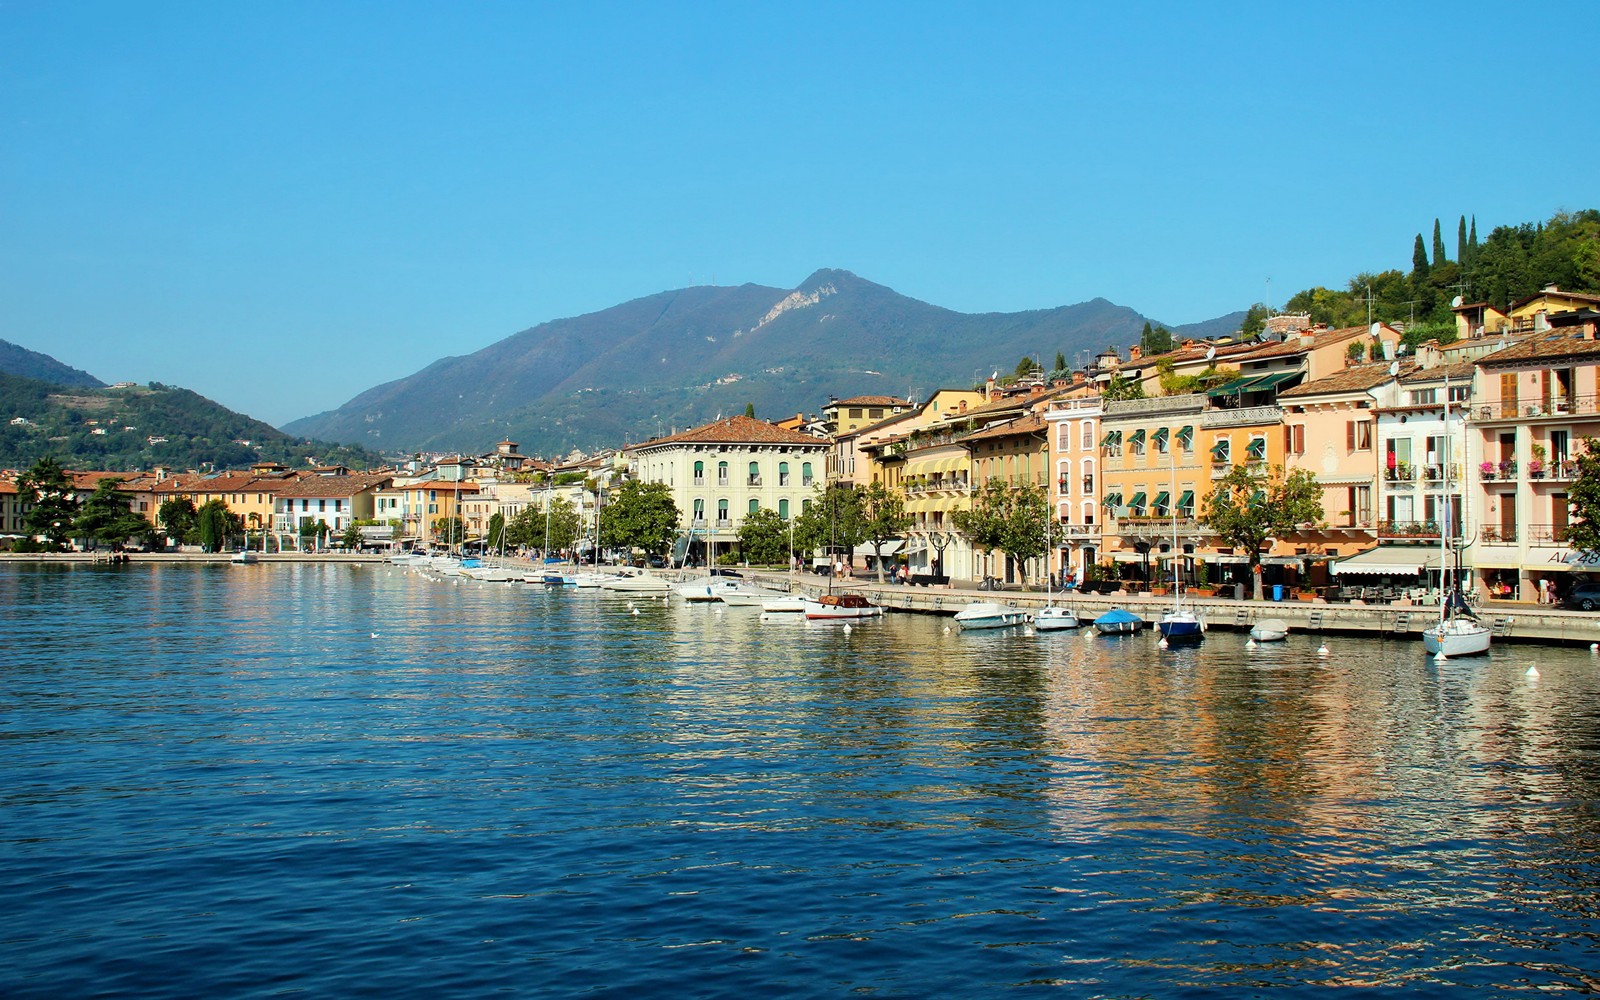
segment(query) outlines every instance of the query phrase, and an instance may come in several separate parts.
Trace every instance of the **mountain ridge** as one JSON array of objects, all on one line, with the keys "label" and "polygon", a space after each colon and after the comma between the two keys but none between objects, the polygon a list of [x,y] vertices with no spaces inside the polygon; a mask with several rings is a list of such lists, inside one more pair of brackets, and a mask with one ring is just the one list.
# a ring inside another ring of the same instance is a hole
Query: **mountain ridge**
[{"label": "mountain ridge", "polygon": [[[466,355],[441,358],[409,376],[372,387],[339,407],[284,424],[290,434],[356,443],[387,451],[481,451],[508,436],[536,454],[595,448],[640,439],[665,426],[692,426],[751,404],[768,418],[816,409],[830,395],[930,393],[941,385],[967,385],[993,368],[1007,373],[1024,354],[1048,365],[1057,351],[1067,356],[1137,341],[1147,317],[1100,297],[1070,305],[1016,312],[961,313],[900,294],[845,270],[822,267],[788,290],[750,283],[733,286],[693,286],[646,295],[597,312],[545,321]],[[1233,322],[1225,317],[1172,330],[1180,338],[1195,326]]]}]

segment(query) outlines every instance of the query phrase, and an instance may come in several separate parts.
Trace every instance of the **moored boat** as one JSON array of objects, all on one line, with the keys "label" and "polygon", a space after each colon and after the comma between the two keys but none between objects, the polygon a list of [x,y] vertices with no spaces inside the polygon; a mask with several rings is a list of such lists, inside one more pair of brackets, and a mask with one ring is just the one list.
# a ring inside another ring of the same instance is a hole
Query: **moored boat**
[{"label": "moored boat", "polygon": [[883,615],[883,608],[868,601],[864,596],[854,593],[828,594],[804,601],[804,613],[807,619],[823,620],[864,618]]},{"label": "moored boat", "polygon": [[991,601],[974,602],[955,615],[957,626],[964,630],[993,629],[1023,624],[1027,619],[1026,613],[1017,608]]},{"label": "moored boat", "polygon": [[1144,619],[1128,610],[1120,608],[1113,608],[1096,618],[1093,625],[1103,635],[1121,635],[1135,633],[1144,623]]},{"label": "moored boat", "polygon": [[1290,628],[1286,620],[1274,618],[1258,620],[1249,631],[1249,638],[1258,642],[1281,641],[1286,640]]},{"label": "moored boat", "polygon": [[1070,630],[1080,628],[1083,622],[1072,609],[1053,605],[1049,605],[1034,613],[1034,627],[1040,631]]},{"label": "moored boat", "polygon": [[649,573],[640,572],[636,574],[609,579],[601,584],[604,590],[622,593],[649,593],[653,594],[669,592],[672,588],[671,582]]}]

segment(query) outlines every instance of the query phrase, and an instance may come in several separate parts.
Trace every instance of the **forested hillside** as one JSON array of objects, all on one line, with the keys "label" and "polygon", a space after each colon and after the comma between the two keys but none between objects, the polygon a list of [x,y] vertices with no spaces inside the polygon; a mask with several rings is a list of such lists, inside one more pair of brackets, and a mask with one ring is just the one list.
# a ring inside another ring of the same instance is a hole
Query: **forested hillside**
[{"label": "forested hillside", "polygon": [[243,467],[258,461],[273,461],[301,467],[310,462],[366,467],[380,463],[376,454],[360,449],[294,438],[264,423],[232,411],[189,390],[157,384],[119,388],[76,388],[0,373],[0,467],[29,467],[41,457],[52,456],[68,467],[109,471],[145,469],[161,466],[180,469]]}]

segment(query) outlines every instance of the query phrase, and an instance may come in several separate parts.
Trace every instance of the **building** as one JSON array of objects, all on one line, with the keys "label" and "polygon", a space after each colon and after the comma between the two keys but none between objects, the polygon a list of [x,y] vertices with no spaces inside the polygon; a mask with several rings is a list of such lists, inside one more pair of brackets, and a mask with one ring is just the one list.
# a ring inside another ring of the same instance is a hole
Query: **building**
[{"label": "building", "polygon": [[297,536],[307,522],[324,525],[328,533],[336,537],[340,535],[357,520],[373,520],[376,515],[376,493],[393,482],[390,474],[357,474],[353,475],[312,475],[281,484],[275,495],[272,530],[282,535]]}]

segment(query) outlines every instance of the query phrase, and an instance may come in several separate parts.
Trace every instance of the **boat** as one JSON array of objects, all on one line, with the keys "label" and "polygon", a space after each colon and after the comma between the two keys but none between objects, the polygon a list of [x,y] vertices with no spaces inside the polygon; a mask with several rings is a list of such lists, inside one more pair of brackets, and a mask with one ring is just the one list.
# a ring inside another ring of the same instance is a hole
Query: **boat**
[{"label": "boat", "polygon": [[581,589],[594,589],[601,588],[612,577],[596,571],[578,573],[573,576],[573,585]]},{"label": "boat", "polygon": [[1034,627],[1040,631],[1069,630],[1081,627],[1082,622],[1073,609],[1052,604],[1038,610],[1034,615]]},{"label": "boat", "polygon": [[1137,632],[1144,624],[1144,619],[1128,610],[1121,608],[1112,608],[1094,620],[1094,627],[1103,635],[1122,635]]},{"label": "boat", "polygon": [[[1049,581],[1046,605],[1034,613],[1034,627],[1039,631],[1071,630],[1079,628],[1082,623],[1076,613],[1070,608],[1054,605],[1054,578],[1049,576],[1047,564],[1046,568]],[[1046,548],[1050,548],[1050,534],[1051,520],[1046,518]],[[1064,577],[1066,570],[1064,560],[1062,571]]]},{"label": "boat", "polygon": [[655,594],[669,592],[672,588],[671,582],[653,574],[641,572],[634,574],[611,578],[601,584],[604,590],[622,593],[646,593]]},{"label": "boat", "polygon": [[1249,638],[1257,642],[1282,641],[1286,640],[1290,629],[1288,623],[1281,619],[1269,618],[1257,621],[1249,631]]},{"label": "boat", "polygon": [[763,600],[761,604],[763,614],[803,614],[806,610],[806,599],[802,596],[788,594]]},{"label": "boat", "polygon": [[[1438,622],[1422,631],[1423,648],[1437,659],[1487,653],[1491,645],[1492,633],[1489,627],[1478,620],[1463,598],[1459,586],[1462,573],[1460,562],[1461,548],[1457,546],[1451,559],[1450,504],[1443,504],[1440,537],[1440,613]],[[1444,390],[1444,447],[1440,450],[1448,457],[1450,453],[1450,431],[1449,380],[1447,375]]]},{"label": "boat", "polygon": [[738,590],[741,583],[737,579],[719,576],[696,577],[680,584],[675,588],[678,595],[689,602],[710,602],[718,600],[722,593]]},{"label": "boat", "polygon": [[738,585],[731,588],[724,588],[717,591],[715,597],[723,603],[734,607],[762,607],[766,601],[788,596],[778,591],[752,585]]},{"label": "boat", "polygon": [[[1168,643],[1180,641],[1196,642],[1204,639],[1205,623],[1201,616],[1191,607],[1186,609],[1183,603],[1184,589],[1178,567],[1181,550],[1178,537],[1177,516],[1177,506],[1175,502],[1170,506],[1172,531],[1171,561],[1174,604],[1172,609],[1158,620],[1157,626],[1163,641]],[[1175,500],[1177,493],[1175,457],[1169,454],[1172,464],[1171,497]]]},{"label": "boat", "polygon": [[540,575],[542,584],[547,587],[577,586],[577,578],[575,574],[546,571]]},{"label": "boat", "polygon": [[809,620],[857,619],[882,615],[884,610],[881,606],[870,603],[864,596],[855,593],[835,594],[830,593],[804,601],[804,615]]},{"label": "boat", "polygon": [[1027,614],[1017,608],[991,601],[980,601],[970,604],[955,615],[955,623],[963,630],[972,630],[1000,628],[1021,624],[1027,621]]}]

